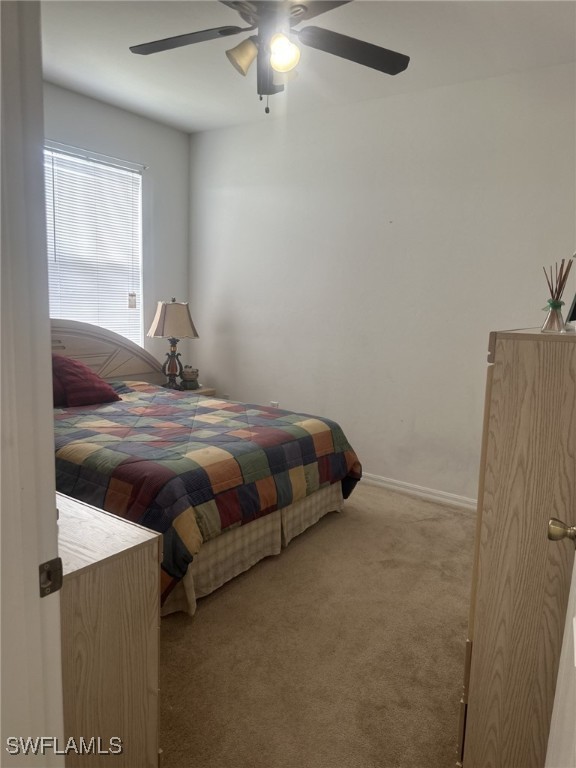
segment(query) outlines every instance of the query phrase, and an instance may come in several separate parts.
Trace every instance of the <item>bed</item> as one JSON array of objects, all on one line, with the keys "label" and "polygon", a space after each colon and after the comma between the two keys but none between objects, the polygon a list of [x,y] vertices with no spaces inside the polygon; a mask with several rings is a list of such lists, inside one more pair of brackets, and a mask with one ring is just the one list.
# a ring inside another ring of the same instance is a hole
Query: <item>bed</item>
[{"label": "bed", "polygon": [[56,481],[58,491],[163,534],[162,591],[162,614],[180,610],[195,613],[196,602],[265,557],[276,554],[328,512],[339,511],[361,476],[361,464],[338,424],[326,418],[166,389],[160,364],[144,350],[123,337],[98,327],[74,321],[52,320]]}]

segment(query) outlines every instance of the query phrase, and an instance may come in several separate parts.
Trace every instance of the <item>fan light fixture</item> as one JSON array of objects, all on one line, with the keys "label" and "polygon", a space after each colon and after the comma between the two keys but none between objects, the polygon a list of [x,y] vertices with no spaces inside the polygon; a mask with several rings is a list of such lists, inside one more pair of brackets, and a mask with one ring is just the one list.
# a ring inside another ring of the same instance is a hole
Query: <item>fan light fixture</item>
[{"label": "fan light fixture", "polygon": [[296,67],[300,59],[300,49],[294,44],[283,33],[277,33],[272,36],[270,43],[270,64],[273,70],[281,73],[288,72]]},{"label": "fan light fixture", "polygon": [[269,113],[268,97],[284,90],[284,84],[289,78],[286,73],[292,73],[300,58],[300,49],[289,39],[295,36],[300,44],[347,60],[389,75],[396,75],[406,69],[410,60],[409,56],[383,47],[320,27],[308,24],[301,28],[296,28],[303,22],[307,22],[319,15],[351,2],[351,0],[220,0],[221,3],[238,12],[243,21],[249,25],[244,27],[228,25],[186,33],[129,47],[133,54],[147,55],[256,30],[256,34],[226,52],[228,58],[239,73],[245,76],[254,59],[257,65],[256,88],[260,100],[266,97],[265,113]]},{"label": "fan light fixture", "polygon": [[241,75],[246,76],[248,70],[258,53],[257,36],[251,36],[234,47],[226,51],[226,56],[235,68]]}]

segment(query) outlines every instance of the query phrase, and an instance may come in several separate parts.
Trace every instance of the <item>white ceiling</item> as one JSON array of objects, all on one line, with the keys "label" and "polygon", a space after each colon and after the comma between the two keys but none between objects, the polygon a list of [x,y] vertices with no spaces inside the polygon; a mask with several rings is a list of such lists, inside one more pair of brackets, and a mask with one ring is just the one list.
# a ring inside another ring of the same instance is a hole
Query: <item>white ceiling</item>
[{"label": "white ceiling", "polygon": [[230,64],[224,53],[251,33],[201,43],[147,56],[137,56],[128,51],[131,45],[222,25],[246,26],[236,11],[215,0],[162,1],[148,0],[45,0],[42,4],[42,39],[45,80],[190,132],[266,119],[338,105],[352,105],[360,101],[576,61],[576,3],[572,0],[356,0],[316,17],[310,23],[410,55],[409,69],[392,77],[303,45],[297,77],[284,92],[270,97],[271,116],[266,116],[256,93],[255,64],[244,79]]}]

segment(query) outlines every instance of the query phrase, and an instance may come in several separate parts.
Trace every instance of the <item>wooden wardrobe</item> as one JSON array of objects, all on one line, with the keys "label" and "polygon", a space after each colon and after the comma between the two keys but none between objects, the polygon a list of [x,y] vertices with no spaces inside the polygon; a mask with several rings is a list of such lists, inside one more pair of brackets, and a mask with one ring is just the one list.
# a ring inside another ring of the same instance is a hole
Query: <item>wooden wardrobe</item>
[{"label": "wooden wardrobe", "polygon": [[573,527],[576,523],[576,333],[545,334],[537,330],[495,332],[490,335],[474,561],[466,659],[460,723],[459,764],[466,768],[544,768],[574,556],[574,544],[571,540],[549,541],[547,536],[549,518],[556,517]]}]

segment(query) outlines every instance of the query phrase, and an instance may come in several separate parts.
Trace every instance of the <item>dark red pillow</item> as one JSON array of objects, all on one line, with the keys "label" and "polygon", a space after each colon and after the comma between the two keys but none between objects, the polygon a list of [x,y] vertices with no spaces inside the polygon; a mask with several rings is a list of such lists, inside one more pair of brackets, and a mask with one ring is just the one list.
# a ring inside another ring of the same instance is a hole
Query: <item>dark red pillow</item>
[{"label": "dark red pillow", "polygon": [[59,355],[52,354],[54,406],[59,407],[71,407],[104,403],[116,401],[121,399],[111,386],[86,365],[79,361]]},{"label": "dark red pillow", "polygon": [[53,401],[54,407],[66,407],[66,394],[63,385],[57,375],[53,371]]}]

